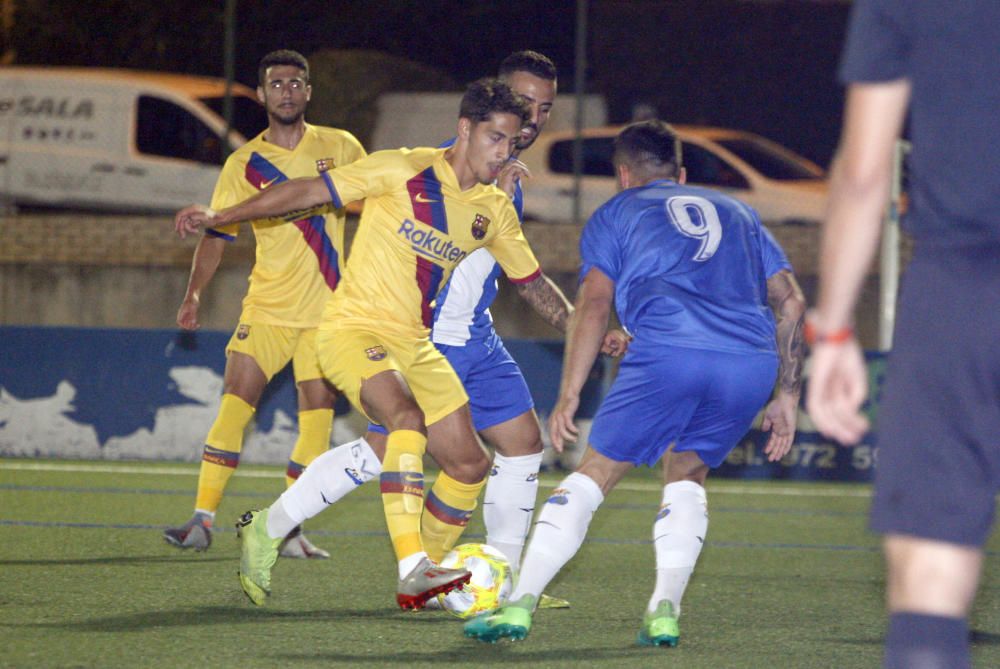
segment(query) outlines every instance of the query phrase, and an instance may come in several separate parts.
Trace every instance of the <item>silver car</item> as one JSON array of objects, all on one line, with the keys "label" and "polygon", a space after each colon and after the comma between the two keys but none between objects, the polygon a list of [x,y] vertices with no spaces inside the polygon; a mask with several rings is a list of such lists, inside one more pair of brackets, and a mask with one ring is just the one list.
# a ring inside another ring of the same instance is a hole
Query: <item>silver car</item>
[{"label": "silver car", "polygon": [[[823,217],[828,187],[824,170],[812,162],[773,142],[752,133],[715,127],[674,125],[682,144],[683,162],[687,172],[687,183],[719,190],[743,201],[757,210],[763,221],[770,224],[815,224]],[[520,157],[528,166],[532,175],[525,185],[525,217],[530,220],[564,222],[572,219],[574,194],[573,157],[574,132],[542,133],[531,149]],[[582,130],[583,154],[580,215],[583,220],[618,191],[612,164],[613,139],[624,126],[606,126]]]}]

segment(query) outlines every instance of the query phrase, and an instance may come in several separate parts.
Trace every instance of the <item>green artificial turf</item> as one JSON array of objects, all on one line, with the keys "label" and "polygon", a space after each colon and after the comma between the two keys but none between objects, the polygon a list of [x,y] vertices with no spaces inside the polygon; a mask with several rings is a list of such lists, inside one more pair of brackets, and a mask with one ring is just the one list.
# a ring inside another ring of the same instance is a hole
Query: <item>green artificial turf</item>
[{"label": "green artificial turf", "polygon": [[[236,577],[240,549],[231,524],[244,509],[268,505],[284,488],[280,469],[242,466],[232,480],[219,513],[213,546],[205,553],[182,552],[162,542],[161,528],[182,523],[191,513],[198,469],[196,465],[7,460],[0,461],[0,667],[191,667],[199,669],[299,666],[420,667],[520,666],[531,667],[764,667],[877,667],[881,656],[884,576],[877,538],[865,531],[868,487],[852,484],[709,481],[709,537],[683,603],[680,644],[676,649],[639,647],[633,644],[653,582],[654,559],[649,534],[660,496],[656,473],[638,469],[613,492],[593,520],[587,542],[548,591],[573,602],[569,610],[539,610],[527,641],[490,646],[463,638],[460,621],[443,612],[403,613],[394,606],[395,569],[376,485],[366,485],[306,525],[311,539],[334,555],[327,561],[279,560],[273,575],[273,595],[263,609],[245,600]],[[993,555],[989,557],[972,622],[976,666],[1000,666],[1000,600]],[[482,540],[481,516],[477,514],[464,540]],[[557,484],[557,475],[544,475],[540,497]]]}]

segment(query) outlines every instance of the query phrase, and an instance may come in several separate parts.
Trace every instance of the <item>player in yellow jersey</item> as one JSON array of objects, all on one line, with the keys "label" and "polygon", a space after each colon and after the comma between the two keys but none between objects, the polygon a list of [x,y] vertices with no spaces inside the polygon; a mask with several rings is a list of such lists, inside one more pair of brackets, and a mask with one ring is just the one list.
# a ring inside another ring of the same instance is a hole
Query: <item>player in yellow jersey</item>
[{"label": "player in yellow jersey", "polygon": [[[366,197],[366,206],[340,288],[326,305],[318,339],[321,365],[327,379],[347,394],[352,403],[389,431],[380,482],[388,525],[399,566],[398,604],[404,608],[421,608],[431,596],[457,587],[469,578],[468,571],[437,568],[424,551],[420,517],[424,505],[422,457],[428,446],[428,425],[433,433],[429,451],[443,469],[434,486],[447,512],[460,520],[470,517],[489,469],[489,458],[475,436],[466,395],[456,373],[428,339],[434,298],[457,264],[476,248],[487,247],[519,290],[537,309],[569,311],[564,299],[542,273],[521,229],[509,197],[493,184],[512,151],[529,114],[527,103],[500,80],[490,79],[472,83],[462,99],[456,143],[450,148],[385,151],[314,178],[283,183],[237,206],[218,212],[197,205],[178,212],[175,225],[182,235],[204,225],[215,226],[331,203],[339,206]],[[252,600],[262,604],[270,583],[278,538],[269,536],[267,510],[245,514],[241,583]],[[450,524],[459,535],[463,522]]]},{"label": "player in yellow jersey", "polygon": [[[238,464],[245,430],[269,380],[292,360],[298,390],[299,436],[289,459],[286,480],[290,486],[306,465],[329,448],[335,391],[323,378],[316,355],[316,331],[324,305],[339,283],[344,236],[344,209],[330,204],[287,222],[283,219],[257,218],[252,225],[256,240],[256,257],[238,326],[227,347],[224,393],[218,415],[205,442],[193,517],[185,525],[164,531],[165,541],[181,548],[207,549],[211,542],[211,526],[228,481]],[[303,118],[311,93],[308,61],[298,52],[283,50],[267,54],[260,62],[258,96],[265,107],[269,127],[232,154],[225,163],[213,195],[212,206],[221,208],[240,202],[272,184],[319,173],[366,156],[361,144],[347,131],[308,124]],[[238,224],[206,230],[195,251],[187,290],[177,316],[178,325],[187,330],[197,330],[200,295],[215,273],[227,242],[236,238]],[[286,537],[280,553],[287,557],[329,557],[328,553],[312,545],[297,527]]]}]

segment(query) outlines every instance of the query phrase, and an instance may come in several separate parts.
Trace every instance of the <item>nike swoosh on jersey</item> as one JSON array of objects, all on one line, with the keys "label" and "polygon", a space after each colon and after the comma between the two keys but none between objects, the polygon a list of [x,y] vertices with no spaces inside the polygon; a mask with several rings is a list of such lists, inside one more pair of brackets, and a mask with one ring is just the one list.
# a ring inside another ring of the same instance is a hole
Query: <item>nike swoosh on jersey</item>
[{"label": "nike swoosh on jersey", "polygon": [[261,182],[260,186],[260,190],[264,190],[277,181],[281,177],[275,177],[270,180],[265,182]]},{"label": "nike swoosh on jersey", "polygon": [[419,203],[437,203],[439,200],[432,199],[425,196],[423,192],[419,192],[414,198],[415,201]]}]

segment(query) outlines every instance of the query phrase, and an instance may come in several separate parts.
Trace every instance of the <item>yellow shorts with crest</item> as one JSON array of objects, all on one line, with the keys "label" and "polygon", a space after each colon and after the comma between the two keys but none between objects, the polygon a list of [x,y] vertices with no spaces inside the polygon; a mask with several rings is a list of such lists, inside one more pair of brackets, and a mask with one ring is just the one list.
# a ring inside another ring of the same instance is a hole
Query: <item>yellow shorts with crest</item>
[{"label": "yellow shorts with crest", "polygon": [[234,351],[245,354],[253,358],[264,373],[269,381],[292,360],[295,383],[324,378],[318,362],[316,342],[317,329],[294,328],[256,323],[239,323],[226,348],[227,355]]},{"label": "yellow shorts with crest", "polygon": [[319,330],[317,337],[320,365],[328,381],[344,393],[354,407],[374,422],[378,421],[364,411],[360,400],[361,382],[383,371],[396,370],[403,376],[425,417],[425,424],[430,425],[450,414],[468,402],[468,397],[460,380],[447,360],[429,340],[380,334],[354,327],[335,328]]}]

